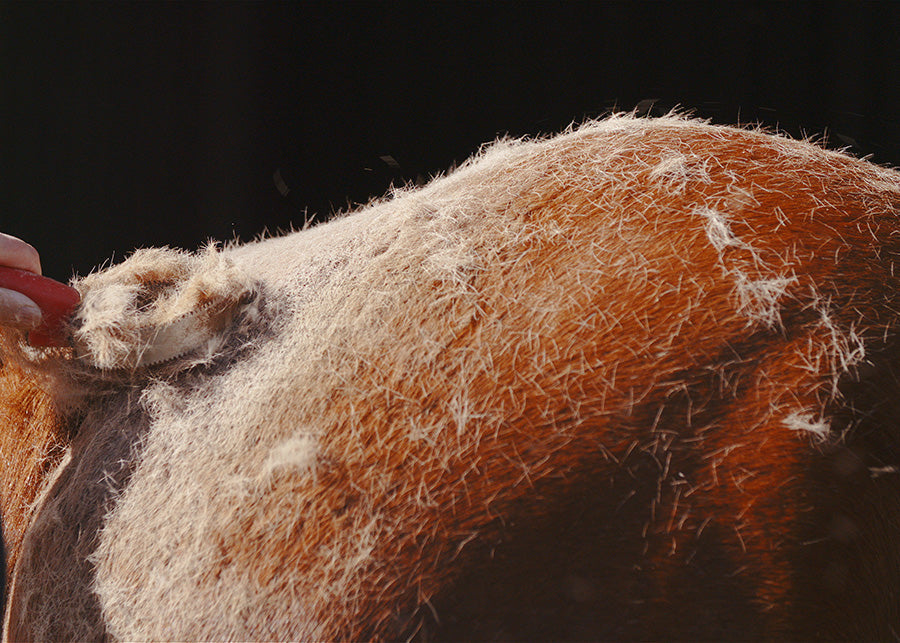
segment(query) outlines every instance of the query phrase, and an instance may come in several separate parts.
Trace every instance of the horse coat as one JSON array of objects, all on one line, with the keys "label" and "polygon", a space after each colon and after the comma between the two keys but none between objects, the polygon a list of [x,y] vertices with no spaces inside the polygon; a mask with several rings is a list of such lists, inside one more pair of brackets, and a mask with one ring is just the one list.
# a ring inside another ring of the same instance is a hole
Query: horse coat
[{"label": "horse coat", "polygon": [[[9,639],[214,640],[749,638],[886,638],[900,633],[900,395],[897,342],[900,174],[805,142],[753,130],[714,126],[677,116],[650,119],[616,116],[547,139],[499,141],[450,174],[323,224],[281,237],[193,254],[167,249],[141,249],[124,263],[76,281],[84,299],[72,324],[76,350],[37,350],[6,334],[0,390],[3,514],[13,574],[4,631]],[[141,363],[154,328],[204,306],[215,310],[203,346],[159,365]]]}]

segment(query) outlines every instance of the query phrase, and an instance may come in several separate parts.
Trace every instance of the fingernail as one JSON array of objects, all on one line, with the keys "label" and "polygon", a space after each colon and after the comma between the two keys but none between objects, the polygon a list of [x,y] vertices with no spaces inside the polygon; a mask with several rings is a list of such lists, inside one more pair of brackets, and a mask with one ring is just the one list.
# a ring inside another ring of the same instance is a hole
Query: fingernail
[{"label": "fingernail", "polygon": [[0,325],[10,326],[24,330],[30,330],[36,327],[41,323],[42,315],[40,308],[30,299],[19,292],[0,288]]}]

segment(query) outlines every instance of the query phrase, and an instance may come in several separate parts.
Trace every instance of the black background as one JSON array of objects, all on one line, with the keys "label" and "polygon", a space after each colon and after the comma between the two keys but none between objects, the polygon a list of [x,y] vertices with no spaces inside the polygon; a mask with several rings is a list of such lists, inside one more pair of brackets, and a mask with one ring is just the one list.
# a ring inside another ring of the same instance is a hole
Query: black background
[{"label": "black background", "polygon": [[[384,193],[391,182],[416,181],[464,160],[482,143],[505,133],[517,136],[556,132],[569,124],[622,108],[661,113],[678,104],[718,123],[764,123],[796,135],[826,135],[831,145],[846,146],[883,164],[900,165],[900,114],[895,85],[900,78],[899,13],[896,3],[682,3],[303,4],[5,3],[0,4],[0,96],[2,127],[0,179],[0,230],[29,240],[41,251],[45,274],[63,280],[148,244],[195,248],[207,240],[251,239],[263,232],[301,226],[314,213],[316,220]],[[285,198],[276,187],[276,171],[290,190]]]}]

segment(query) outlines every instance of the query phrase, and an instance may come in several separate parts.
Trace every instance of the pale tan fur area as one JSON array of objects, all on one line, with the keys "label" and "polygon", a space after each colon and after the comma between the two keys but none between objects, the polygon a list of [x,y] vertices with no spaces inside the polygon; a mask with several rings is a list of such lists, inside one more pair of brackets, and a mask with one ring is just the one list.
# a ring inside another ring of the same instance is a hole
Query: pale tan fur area
[{"label": "pale tan fur area", "polygon": [[[885,310],[858,309],[833,267],[844,254],[879,240],[875,230],[900,199],[898,174],[803,142],[670,116],[652,121],[617,115],[542,141],[500,141],[451,174],[320,226],[279,238],[191,255],[168,249],[141,250],[124,263],[78,282],[85,300],[75,323],[77,362],[52,367],[81,387],[76,436],[25,540],[8,620],[9,635],[40,639],[187,640],[319,640],[392,635],[390,615],[419,609],[451,579],[470,548],[492,539],[492,516],[528,516],[541,510],[534,487],[558,489],[581,468],[608,467],[634,443],[665,458],[666,436],[620,434],[617,423],[645,400],[679,395],[695,373],[720,372],[723,392],[739,385],[728,374],[758,361],[759,397],[746,416],[747,427],[779,426],[786,445],[836,440],[824,411],[838,393],[838,381],[864,363],[868,341],[892,333],[895,322]],[[199,352],[157,369],[138,367],[151,328],[210,300],[242,301],[242,311]],[[790,217],[771,205],[779,199],[817,201],[831,173],[864,194],[872,215],[857,225],[858,239],[842,240],[830,232],[841,211],[829,202]],[[773,344],[727,361],[721,347],[764,335]],[[761,186],[742,174],[755,166],[784,184]],[[760,604],[777,603],[779,577],[758,591]],[[786,346],[792,351],[783,370],[770,364]],[[803,327],[789,341],[782,337],[788,322]],[[712,479],[726,452],[710,454]],[[141,298],[156,281],[166,285]]]}]

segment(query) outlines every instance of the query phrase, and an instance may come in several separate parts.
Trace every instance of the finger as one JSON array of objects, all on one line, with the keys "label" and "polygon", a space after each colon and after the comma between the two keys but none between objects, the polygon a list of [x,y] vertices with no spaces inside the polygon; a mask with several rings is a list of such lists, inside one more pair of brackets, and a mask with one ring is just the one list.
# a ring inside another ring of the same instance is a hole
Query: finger
[{"label": "finger", "polygon": [[38,326],[43,318],[40,308],[29,298],[19,292],[0,288],[0,325],[8,326],[26,330],[30,330]]},{"label": "finger", "polygon": [[2,233],[0,233],[0,265],[23,269],[37,274],[41,274],[41,268],[39,254],[36,249],[29,244],[16,237]]}]

